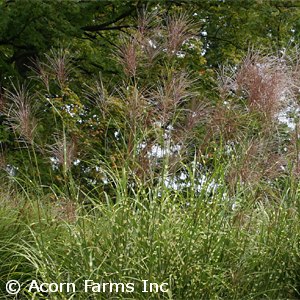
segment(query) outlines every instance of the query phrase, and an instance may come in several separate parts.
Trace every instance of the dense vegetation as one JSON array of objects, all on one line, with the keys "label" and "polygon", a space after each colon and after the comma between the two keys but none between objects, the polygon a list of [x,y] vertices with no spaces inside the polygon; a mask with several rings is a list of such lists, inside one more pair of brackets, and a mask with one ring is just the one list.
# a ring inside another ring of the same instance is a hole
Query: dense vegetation
[{"label": "dense vegetation", "polygon": [[[0,144],[1,148],[0,159],[0,299],[33,299],[300,299],[300,293],[300,185],[299,111],[300,57],[298,49],[300,5],[298,1],[80,1],[22,1],[0,0]],[[86,292],[83,287],[85,279],[100,283],[134,283],[136,288],[131,291]],[[75,283],[76,291],[43,292],[29,289],[33,279],[40,283]],[[168,283],[166,292],[142,292],[143,279],[155,283]],[[18,296],[7,295],[6,284],[9,280],[18,280],[22,286]]]}]

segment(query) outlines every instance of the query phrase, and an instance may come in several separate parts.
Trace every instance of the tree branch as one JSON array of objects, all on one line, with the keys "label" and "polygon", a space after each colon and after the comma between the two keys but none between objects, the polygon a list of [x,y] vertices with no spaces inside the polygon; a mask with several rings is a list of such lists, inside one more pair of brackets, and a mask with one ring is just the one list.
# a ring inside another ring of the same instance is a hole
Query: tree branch
[{"label": "tree branch", "polygon": [[126,11],[114,19],[110,21],[97,25],[95,25],[85,26],[81,28],[82,30],[92,32],[106,30],[114,30],[123,28],[127,28],[130,26],[128,25],[123,25],[110,27],[110,25],[111,25],[131,15],[135,8],[131,8],[130,10]]}]

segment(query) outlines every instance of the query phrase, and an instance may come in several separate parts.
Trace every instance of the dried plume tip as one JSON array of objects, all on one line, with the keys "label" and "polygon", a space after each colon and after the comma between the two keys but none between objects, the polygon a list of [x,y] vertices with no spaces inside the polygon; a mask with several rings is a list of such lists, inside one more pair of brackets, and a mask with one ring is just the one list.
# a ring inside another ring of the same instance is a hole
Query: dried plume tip
[{"label": "dried plume tip", "polygon": [[8,121],[14,132],[25,138],[27,141],[32,142],[34,138],[37,122],[34,117],[34,113],[36,109],[35,105],[33,103],[33,98],[30,94],[26,84],[19,85],[21,84],[16,85],[12,84],[12,90],[6,90],[5,96],[7,100],[4,110],[7,116]]},{"label": "dried plume tip", "polygon": [[163,123],[168,122],[168,121],[176,110],[180,104],[190,99],[194,95],[189,89],[193,82],[188,73],[184,72],[180,72],[175,74],[170,78],[166,80],[162,80],[162,84],[158,88],[157,92],[156,92],[154,97],[156,100],[160,116],[162,119]]},{"label": "dried plume tip", "polygon": [[62,136],[58,136],[58,134],[55,138],[55,142],[53,145],[49,146],[49,150],[50,154],[55,160],[57,163],[63,167],[63,171],[66,172],[70,169],[75,158],[77,151],[76,142],[73,140],[68,140],[65,135],[64,133]]},{"label": "dried plume tip", "polygon": [[45,64],[54,76],[59,84],[60,88],[64,88],[68,80],[72,70],[71,61],[71,57],[69,51],[66,49],[62,49],[62,48],[58,50],[51,49],[49,55],[47,54],[45,55],[47,60]]},{"label": "dried plume tip", "polygon": [[287,101],[286,100],[293,97],[293,82],[291,72],[284,60],[277,57],[266,55],[261,55],[256,52],[249,52],[248,54],[239,67],[235,69],[231,68],[227,70],[221,70],[219,77],[219,88],[222,98],[226,98],[226,93],[234,92],[238,96],[246,97],[248,107],[250,111],[257,111],[262,113],[269,119],[274,118],[281,108]]},{"label": "dried plume tip", "polygon": [[166,47],[168,55],[176,55],[179,50],[184,43],[191,38],[195,36],[196,29],[196,24],[191,19],[188,14],[184,13],[180,13],[172,15],[167,18],[166,33]]},{"label": "dried plume tip", "polygon": [[131,37],[133,38],[127,39],[123,38],[122,46],[119,49],[116,54],[117,59],[123,67],[124,71],[127,76],[132,77],[136,76],[137,69],[138,63],[138,56],[137,49],[139,45],[135,37]]}]

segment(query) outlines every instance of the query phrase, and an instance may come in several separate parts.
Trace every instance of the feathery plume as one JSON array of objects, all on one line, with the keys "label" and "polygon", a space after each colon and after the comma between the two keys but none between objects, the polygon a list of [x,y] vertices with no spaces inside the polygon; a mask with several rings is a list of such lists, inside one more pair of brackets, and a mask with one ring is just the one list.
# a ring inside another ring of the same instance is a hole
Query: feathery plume
[{"label": "feathery plume", "polygon": [[24,84],[15,86],[17,85],[12,84],[12,90],[6,90],[5,96],[7,100],[5,111],[8,118],[7,119],[14,132],[18,133],[28,141],[32,142],[34,138],[37,122],[34,117],[34,113],[36,108],[33,104],[33,97],[29,94],[28,86]]}]

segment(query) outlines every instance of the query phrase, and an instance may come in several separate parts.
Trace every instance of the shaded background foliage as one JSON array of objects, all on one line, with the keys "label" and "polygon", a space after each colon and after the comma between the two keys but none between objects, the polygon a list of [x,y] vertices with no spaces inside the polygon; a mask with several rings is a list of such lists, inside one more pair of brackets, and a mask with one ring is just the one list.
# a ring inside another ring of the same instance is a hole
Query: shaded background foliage
[{"label": "shaded background foliage", "polygon": [[[200,36],[208,66],[215,66],[228,60],[238,61],[250,46],[257,45],[277,50],[297,42],[299,35],[299,1],[220,1],[216,0],[208,1],[183,1],[177,0],[165,1],[25,1],[2,1],[1,5],[0,42],[1,50],[1,80],[9,73],[18,73],[22,76],[26,76],[27,66],[31,58],[39,56],[46,52],[52,47],[71,45],[76,54],[78,50],[78,65],[85,75],[91,75],[94,71],[109,72],[113,73],[116,71],[111,63],[109,50],[120,42],[118,38],[120,31],[126,32],[132,27],[136,27],[136,14],[143,8],[159,7],[160,12],[167,14],[175,10],[186,10],[193,14],[193,19],[200,22],[198,32]],[[192,57],[192,61],[198,58]]]}]

